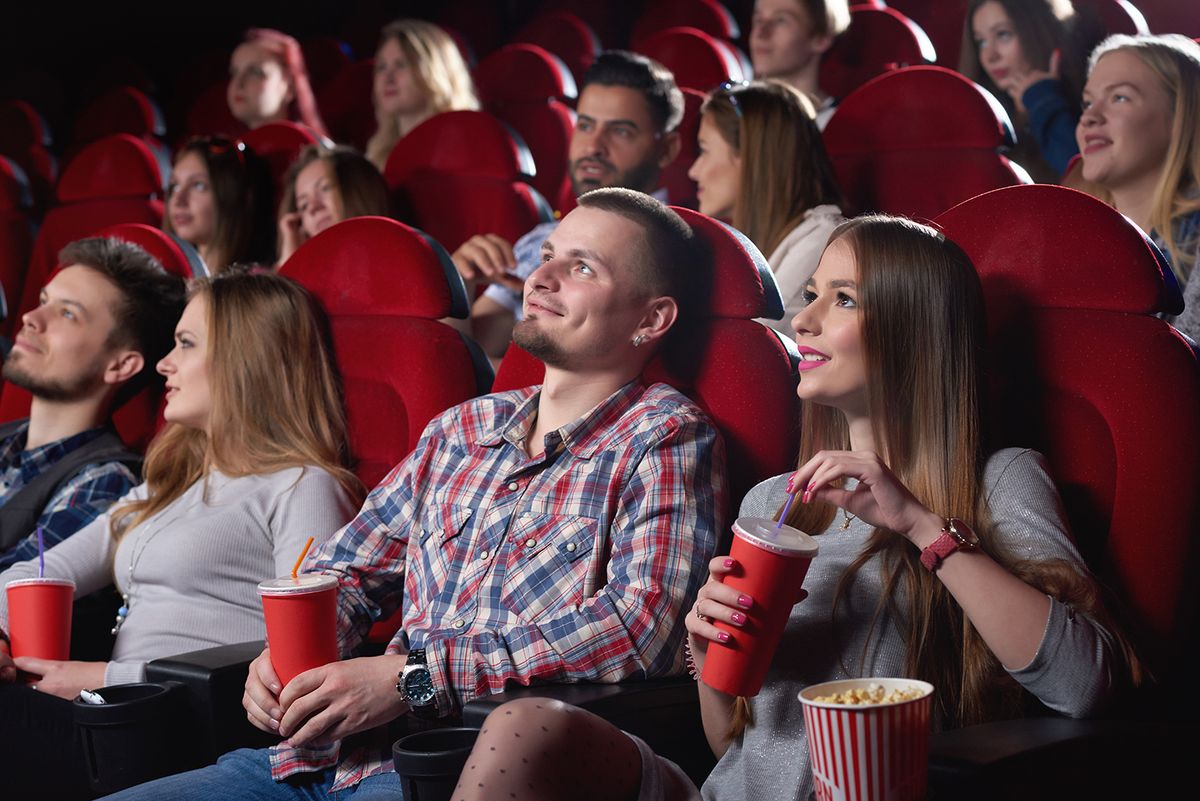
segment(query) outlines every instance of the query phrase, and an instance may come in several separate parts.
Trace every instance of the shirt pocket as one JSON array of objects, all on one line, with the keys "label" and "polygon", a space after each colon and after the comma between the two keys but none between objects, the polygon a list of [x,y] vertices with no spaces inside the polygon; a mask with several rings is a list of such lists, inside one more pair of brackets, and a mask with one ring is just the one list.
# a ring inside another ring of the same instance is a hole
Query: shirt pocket
[{"label": "shirt pocket", "polygon": [[460,581],[460,574],[468,564],[469,536],[464,536],[474,512],[470,507],[435,504],[421,514],[417,533],[415,555],[419,562],[419,569],[407,569],[406,593],[408,598],[420,605],[429,605],[439,601],[447,601]]},{"label": "shirt pocket", "polygon": [[588,517],[525,512],[517,515],[510,530],[511,546],[508,552],[507,569],[501,597],[504,606],[526,620],[534,619],[549,611],[555,611],[581,602],[594,593],[594,552],[597,545],[599,521]]}]

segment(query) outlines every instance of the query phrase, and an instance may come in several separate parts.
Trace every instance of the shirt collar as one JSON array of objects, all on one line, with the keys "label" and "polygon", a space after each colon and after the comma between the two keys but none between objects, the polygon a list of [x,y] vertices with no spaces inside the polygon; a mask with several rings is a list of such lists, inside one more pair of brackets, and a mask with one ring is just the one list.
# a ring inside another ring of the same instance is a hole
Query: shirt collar
[{"label": "shirt collar", "polygon": [[29,424],[27,420],[20,429],[10,436],[7,447],[0,455],[8,464],[17,464],[26,472],[38,472],[67,454],[101,436],[106,430],[107,426],[99,426],[41,446],[33,449],[26,449]]},{"label": "shirt collar", "polygon": [[[577,458],[589,459],[602,444],[616,422],[640,399],[646,388],[641,379],[636,378],[616,391],[580,417],[547,435],[560,441],[562,445]],[[504,440],[523,450],[529,427],[534,419],[541,390],[539,385],[526,400],[519,404],[507,421],[502,421],[478,443],[484,446],[495,446]]]}]

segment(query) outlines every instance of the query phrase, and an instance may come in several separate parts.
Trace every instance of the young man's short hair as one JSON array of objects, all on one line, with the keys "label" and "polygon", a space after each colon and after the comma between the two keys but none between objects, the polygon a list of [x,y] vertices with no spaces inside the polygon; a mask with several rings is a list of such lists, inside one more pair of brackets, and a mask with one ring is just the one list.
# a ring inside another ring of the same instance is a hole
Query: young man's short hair
[{"label": "young man's short hair", "polygon": [[711,298],[712,272],[712,257],[709,249],[690,226],[673,210],[649,195],[625,188],[609,187],[587,192],[578,199],[578,205],[617,214],[637,224],[642,230],[638,278],[647,297],[665,295],[675,299],[679,315],[666,340],[673,345],[689,338],[699,320],[707,313]]},{"label": "young man's short hair", "polygon": [[117,405],[157,379],[156,365],[172,348],[175,328],[186,302],[186,288],[182,278],[167,273],[159,262],[141,247],[113,238],[96,237],[71,242],[60,251],[58,262],[62,266],[82,265],[106,276],[119,291],[121,299],[117,307],[112,310],[114,325],[108,340],[109,346],[131,348],[142,354],[145,364],[139,374],[128,381],[117,393]]},{"label": "young man's short hair", "polygon": [[644,95],[659,133],[670,133],[676,129],[683,117],[684,107],[683,95],[676,83],[673,73],[657,61],[636,53],[618,50],[609,50],[601,53],[587,70],[583,78],[581,91],[591,84],[626,87],[637,90]]}]

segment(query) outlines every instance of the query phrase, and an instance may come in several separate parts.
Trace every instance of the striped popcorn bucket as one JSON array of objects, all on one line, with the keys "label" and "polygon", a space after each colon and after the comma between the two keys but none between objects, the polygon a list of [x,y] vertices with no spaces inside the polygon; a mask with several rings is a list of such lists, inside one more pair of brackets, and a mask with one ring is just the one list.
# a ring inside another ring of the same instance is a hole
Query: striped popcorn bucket
[{"label": "striped popcorn bucket", "polygon": [[[803,707],[810,749],[815,791],[817,801],[916,801],[924,797],[927,789],[929,736],[933,686],[925,682],[909,679],[872,678],[835,681],[809,686],[798,695]],[[873,684],[883,687],[885,692],[915,688],[924,691],[921,697],[899,703],[851,705],[817,702],[814,698],[865,688]]]}]

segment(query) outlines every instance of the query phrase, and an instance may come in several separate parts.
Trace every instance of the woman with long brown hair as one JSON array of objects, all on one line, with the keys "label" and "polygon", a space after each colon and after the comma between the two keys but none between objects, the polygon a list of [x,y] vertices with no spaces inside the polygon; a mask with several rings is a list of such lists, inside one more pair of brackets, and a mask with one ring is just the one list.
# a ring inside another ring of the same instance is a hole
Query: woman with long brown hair
[{"label": "woman with long brown hair", "polygon": [[[124,600],[112,629],[115,639],[110,662],[92,662],[9,659],[7,646],[0,646],[0,763],[9,777],[29,777],[36,795],[59,798],[86,797],[87,777],[69,700],[86,688],[143,681],[146,661],[217,645],[263,639],[265,628],[256,587],[260,581],[287,574],[310,536],[323,540],[350,519],[363,497],[363,488],[348,467],[346,424],[335,372],[315,301],[296,283],[276,275],[233,273],[198,282],[176,329],[176,348],[157,365],[166,380],[166,426],[150,446],[144,465],[145,482],[84,529],[45,554],[45,575],[73,580],[80,598],[114,582]],[[38,575],[37,561],[17,564],[0,576],[0,583]],[[0,628],[7,626],[7,602],[0,594]],[[30,686],[14,684],[17,668],[30,677]]]},{"label": "woman with long brown hair", "polygon": [[[807,799],[813,786],[798,690],[817,682],[850,677],[909,676],[935,684],[937,725],[950,728],[1016,714],[1035,700],[1066,715],[1094,714],[1137,667],[1109,622],[1095,584],[1066,533],[1059,499],[1038,453],[1013,448],[986,455],[980,409],[983,312],[979,281],[966,254],[936,231],[908,220],[878,216],[854,219],[837,228],[806,290],[806,307],[792,321],[802,356],[799,393],[804,401],[799,469],[759,484],[742,503],[742,515],[775,516],[790,493],[796,496],[786,521],[815,535],[821,548],[805,580],[808,597],[794,607],[761,694],[742,700],[698,684],[705,734],[719,761],[705,785],[705,799]],[[454,798],[505,797],[513,781],[526,799],[565,798],[564,791],[590,786],[592,766],[602,775],[603,798],[676,799],[700,797],[678,768],[593,715],[543,698],[507,704],[490,717]],[[689,648],[700,671],[708,653],[735,640],[756,600],[720,582],[737,565],[730,557],[716,557],[687,622]],[[731,625],[732,635],[713,626],[714,619]]]},{"label": "woman with long brown hair", "polygon": [[729,222],[766,254],[784,302],[783,320],[761,320],[790,338],[789,320],[800,310],[805,284],[815,269],[830,234],[841,221],[844,202],[815,121],[816,112],[808,98],[794,88],[776,81],[757,81],[749,84],[726,86],[711,93],[702,105],[697,158],[688,172],[697,185],[700,212]]}]

